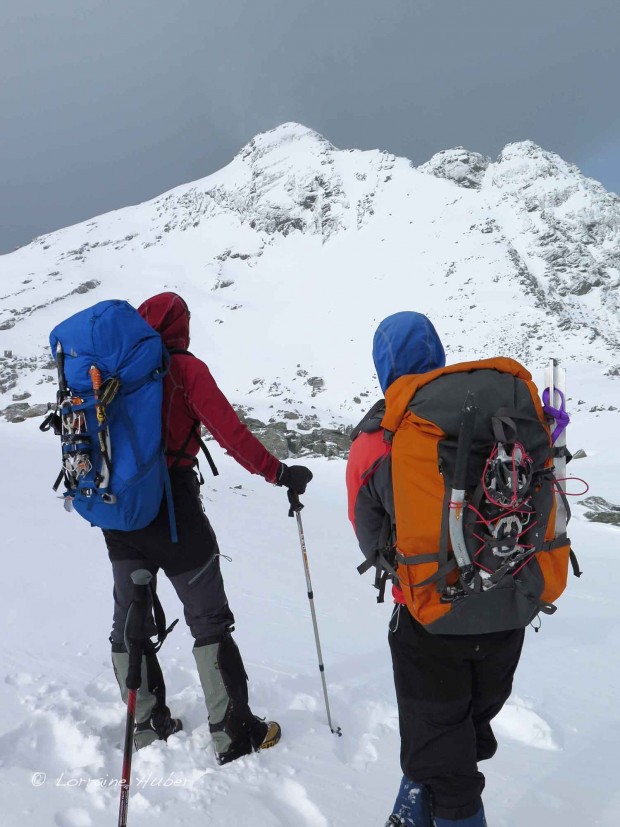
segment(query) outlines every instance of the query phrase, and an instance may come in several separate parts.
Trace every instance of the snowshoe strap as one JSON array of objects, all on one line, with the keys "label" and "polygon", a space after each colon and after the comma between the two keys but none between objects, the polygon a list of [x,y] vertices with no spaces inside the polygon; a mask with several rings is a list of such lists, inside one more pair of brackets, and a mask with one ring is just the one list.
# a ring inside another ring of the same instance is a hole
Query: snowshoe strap
[{"label": "snowshoe strap", "polygon": [[517,438],[517,428],[514,419],[506,415],[500,415],[499,410],[491,419],[494,437],[497,443],[505,444],[511,444],[515,442]]},{"label": "snowshoe strap", "polygon": [[492,426],[495,440],[503,444],[512,444],[517,440],[518,430],[516,422],[521,421],[535,422],[540,424],[541,420],[537,417],[531,416],[515,408],[504,407],[497,410],[492,418]]}]

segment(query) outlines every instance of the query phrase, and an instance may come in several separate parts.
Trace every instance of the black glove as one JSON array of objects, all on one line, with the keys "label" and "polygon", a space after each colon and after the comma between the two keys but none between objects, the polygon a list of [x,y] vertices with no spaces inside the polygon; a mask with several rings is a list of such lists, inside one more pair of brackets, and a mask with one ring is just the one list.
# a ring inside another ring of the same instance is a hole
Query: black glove
[{"label": "black glove", "polygon": [[299,465],[288,466],[280,462],[280,464],[276,480],[276,484],[291,490],[297,495],[301,495],[305,493],[307,485],[313,478],[313,474],[307,467]]}]

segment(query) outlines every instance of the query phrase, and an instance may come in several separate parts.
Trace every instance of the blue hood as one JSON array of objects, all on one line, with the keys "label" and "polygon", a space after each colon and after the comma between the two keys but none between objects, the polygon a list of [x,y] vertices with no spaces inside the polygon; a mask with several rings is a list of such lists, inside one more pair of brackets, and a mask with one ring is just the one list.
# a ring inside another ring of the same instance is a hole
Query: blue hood
[{"label": "blue hood", "polygon": [[428,318],[419,312],[404,311],[392,315],[383,320],[377,329],[373,341],[373,359],[381,387],[384,393],[393,381],[404,375],[424,373],[445,366],[445,353],[437,332]]}]

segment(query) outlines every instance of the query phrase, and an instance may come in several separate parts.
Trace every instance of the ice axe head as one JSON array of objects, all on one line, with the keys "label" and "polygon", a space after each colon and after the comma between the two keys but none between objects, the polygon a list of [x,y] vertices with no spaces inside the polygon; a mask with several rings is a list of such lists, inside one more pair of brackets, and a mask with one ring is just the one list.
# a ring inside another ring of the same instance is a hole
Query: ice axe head
[{"label": "ice axe head", "polygon": [[138,569],[131,573],[130,577],[133,582],[136,586],[145,586],[149,584],[152,579],[152,573],[145,569]]}]

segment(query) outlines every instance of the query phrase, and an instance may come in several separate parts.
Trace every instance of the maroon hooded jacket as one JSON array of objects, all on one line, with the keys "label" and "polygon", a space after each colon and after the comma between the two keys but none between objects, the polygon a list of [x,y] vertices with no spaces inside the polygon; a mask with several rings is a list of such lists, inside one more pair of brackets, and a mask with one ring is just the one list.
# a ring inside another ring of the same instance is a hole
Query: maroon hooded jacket
[{"label": "maroon hooded jacket", "polygon": [[[200,421],[227,452],[248,471],[262,476],[269,482],[275,482],[280,461],[268,451],[240,420],[229,402],[217,385],[205,363],[193,355],[172,354],[169,369],[164,379],[163,398],[163,429],[166,451],[172,454],[182,449],[196,421]],[[190,312],[182,297],[167,291],[146,300],[138,309],[139,314],[160,334],[168,350],[187,350],[189,343],[189,330]],[[193,434],[183,453],[195,458],[201,445]],[[188,467],[192,460],[185,458],[176,462],[176,467]],[[167,461],[170,467],[176,460],[170,454]]]}]

